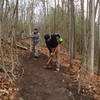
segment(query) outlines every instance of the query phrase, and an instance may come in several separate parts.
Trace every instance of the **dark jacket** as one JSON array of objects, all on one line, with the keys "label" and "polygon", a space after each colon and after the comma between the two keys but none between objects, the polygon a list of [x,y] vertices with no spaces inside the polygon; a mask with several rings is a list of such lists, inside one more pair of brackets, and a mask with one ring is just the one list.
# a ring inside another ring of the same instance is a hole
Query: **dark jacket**
[{"label": "dark jacket", "polygon": [[45,41],[48,48],[50,52],[52,52],[52,48],[56,48],[58,45],[58,43],[56,37],[52,37],[51,35],[51,39],[49,41]]}]

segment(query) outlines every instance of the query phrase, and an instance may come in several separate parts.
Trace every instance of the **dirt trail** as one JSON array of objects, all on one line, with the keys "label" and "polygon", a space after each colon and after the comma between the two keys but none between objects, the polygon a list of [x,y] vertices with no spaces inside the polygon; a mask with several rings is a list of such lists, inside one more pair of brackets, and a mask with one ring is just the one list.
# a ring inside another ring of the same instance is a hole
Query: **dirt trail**
[{"label": "dirt trail", "polygon": [[[88,98],[85,96],[81,96],[77,94],[77,87],[75,84],[73,87],[73,83],[74,84],[72,80],[74,80],[72,76],[71,77],[70,72],[66,71],[66,74],[65,74],[61,72],[66,70],[62,67],[61,71],[59,72],[58,72],[51,70],[43,69],[44,64],[45,65],[47,58],[47,56],[43,54],[40,55],[40,59],[39,57],[37,60],[31,56],[32,57],[26,56],[29,55],[31,54],[27,54],[27,55],[21,59],[21,63],[23,64],[23,69],[24,67],[25,72],[23,76],[19,82],[17,84],[18,87],[21,88],[20,92],[20,96],[25,100],[93,100],[92,98],[88,97]],[[82,99],[79,98],[81,97]]]}]

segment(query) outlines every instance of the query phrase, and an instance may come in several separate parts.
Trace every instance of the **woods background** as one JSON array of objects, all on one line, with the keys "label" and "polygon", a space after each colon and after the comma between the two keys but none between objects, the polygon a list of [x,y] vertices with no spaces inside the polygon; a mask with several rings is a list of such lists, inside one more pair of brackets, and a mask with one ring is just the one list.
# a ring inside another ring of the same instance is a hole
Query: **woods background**
[{"label": "woods background", "polygon": [[[13,45],[20,36],[20,32],[23,30],[25,34],[24,34],[26,38],[26,36],[30,36],[32,31],[35,27],[39,28],[40,32],[42,36],[47,33],[51,33],[56,32],[61,33],[64,40],[65,41],[63,46],[65,47],[70,57],[70,65],[71,67],[72,60],[76,58],[76,59],[80,59],[83,67],[90,73],[90,77],[94,75],[94,73],[100,74],[100,0],[52,0],[52,3],[51,0],[0,0],[0,44],[1,56],[3,56],[3,50],[2,45],[3,43],[5,47],[5,40],[6,42],[9,40],[11,41],[11,45]],[[11,56],[12,66],[12,71],[14,67],[14,63],[13,55],[17,56],[13,48],[8,48],[6,47],[9,52],[9,56]]]}]

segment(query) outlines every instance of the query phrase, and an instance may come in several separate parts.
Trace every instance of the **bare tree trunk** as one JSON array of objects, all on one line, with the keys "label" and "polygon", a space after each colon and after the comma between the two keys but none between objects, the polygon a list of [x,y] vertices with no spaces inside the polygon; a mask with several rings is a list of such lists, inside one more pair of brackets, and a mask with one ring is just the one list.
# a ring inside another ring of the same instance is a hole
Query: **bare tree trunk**
[{"label": "bare tree trunk", "polygon": [[95,0],[92,0],[92,10],[91,23],[91,45],[90,56],[91,54],[90,59],[90,65],[89,70],[91,78],[94,74],[94,32],[96,31],[94,31],[95,17]]},{"label": "bare tree trunk", "polygon": [[46,18],[47,23],[48,21],[48,27],[46,27],[47,29],[46,33],[48,33],[49,32],[50,34],[50,29],[49,16],[49,5],[48,0],[46,1],[47,7],[46,13],[48,18],[49,19]]},{"label": "bare tree trunk", "polygon": [[[32,32],[32,27],[31,29],[32,24],[33,12],[33,8],[34,0],[31,2],[31,3],[29,11],[30,12],[29,15],[30,13],[29,22],[29,37],[30,37]],[[30,38],[30,50],[31,52],[32,50],[32,42]]]},{"label": "bare tree trunk", "polygon": [[[84,57],[83,66],[87,68],[87,58],[88,60],[87,51],[87,40],[88,28],[88,9],[89,11],[88,6],[88,0],[87,1],[87,9],[86,22],[84,22],[84,50],[83,48],[84,52]],[[84,19],[84,21],[85,21],[85,20]]]},{"label": "bare tree trunk", "polygon": [[[86,50],[84,42],[86,41],[85,38],[86,33],[85,35],[85,29],[84,16],[84,0],[80,0],[81,5],[80,3],[81,7],[81,31],[80,36],[81,34],[80,39],[81,40],[80,43],[81,41],[80,46],[80,53],[82,57],[83,58],[84,55],[84,59],[82,59],[82,60],[81,63],[84,64],[83,60],[85,60],[86,58],[85,52]],[[78,87],[78,93],[80,93],[81,87],[81,85],[83,78],[82,68],[79,68],[78,70],[80,75]]]},{"label": "bare tree trunk", "polygon": [[[68,20],[68,49],[70,55],[70,20]],[[67,19],[71,18],[70,17],[70,0],[68,0],[68,15]]]},{"label": "bare tree trunk", "polygon": [[55,6],[54,17],[54,34],[56,31],[56,4],[57,6],[56,0],[55,1]]},{"label": "bare tree trunk", "polygon": [[88,9],[88,18],[87,23],[88,21],[87,26],[87,69],[90,70],[90,66],[91,60],[90,61],[91,52],[90,54],[91,47],[90,43],[91,45],[91,27],[92,13],[92,8],[91,10],[92,6],[92,0],[88,0],[88,6],[89,4]]},{"label": "bare tree trunk", "polygon": [[[64,0],[62,0],[62,18],[63,20],[64,18]],[[63,34],[64,30],[64,24],[63,26],[64,23],[62,19],[62,32]]]},{"label": "bare tree trunk", "polygon": [[96,19],[97,9],[99,4],[99,0],[97,0],[95,10],[95,17]]},{"label": "bare tree trunk", "polygon": [[70,52],[70,56],[73,60],[75,57],[75,22],[74,9],[74,0],[70,0],[70,11],[71,9],[70,15],[71,13],[70,18],[71,18],[70,21],[70,26],[71,24],[70,28],[71,26],[70,31],[70,35],[71,33],[70,38],[70,44],[71,42],[70,46],[71,45],[70,49],[71,53]]},{"label": "bare tree trunk", "polygon": [[46,23],[47,22],[46,15],[47,15],[46,12],[46,0],[42,0],[43,8],[43,17],[45,18],[43,22],[43,32],[46,33],[47,32]]},{"label": "bare tree trunk", "polygon": [[70,60],[70,68],[72,68],[72,61],[75,57],[75,20],[74,16],[75,18],[74,13],[74,0],[69,0],[69,16],[70,14],[69,19],[70,19],[69,26],[69,31],[70,29],[69,36],[69,46]]},{"label": "bare tree trunk", "polygon": [[3,10],[4,4],[4,0],[1,0],[0,5],[1,6],[0,9],[0,18],[2,24],[3,14]]},{"label": "bare tree trunk", "polygon": [[19,14],[18,10],[19,4],[19,0],[17,0],[16,3],[16,25],[18,21],[18,14]]},{"label": "bare tree trunk", "polygon": [[98,61],[98,73],[100,76],[100,0],[99,1],[99,15],[98,19],[99,25],[99,39],[98,43],[99,41],[99,45],[98,54],[99,54]]},{"label": "bare tree trunk", "polygon": [[84,41],[83,43],[84,31],[84,0],[81,0],[81,47],[80,45],[81,49],[80,47],[81,51],[80,49],[81,56],[83,54],[83,50],[84,44],[83,45]]},{"label": "bare tree trunk", "polygon": [[47,0],[48,13],[48,17],[49,23],[49,30],[48,28],[49,31],[47,32],[51,33],[51,25],[50,20],[51,22],[50,18],[49,9],[49,4]]}]

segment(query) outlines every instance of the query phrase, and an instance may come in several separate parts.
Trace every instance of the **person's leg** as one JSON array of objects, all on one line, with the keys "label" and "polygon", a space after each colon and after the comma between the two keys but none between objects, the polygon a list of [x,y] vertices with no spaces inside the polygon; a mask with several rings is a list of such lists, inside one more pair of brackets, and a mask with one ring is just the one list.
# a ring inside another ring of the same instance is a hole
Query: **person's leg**
[{"label": "person's leg", "polygon": [[60,46],[58,46],[57,49],[55,56],[56,56],[56,68],[57,66],[56,70],[59,71],[60,67]]},{"label": "person's leg", "polygon": [[33,42],[32,47],[32,53],[35,54],[35,44]]},{"label": "person's leg", "polygon": [[51,53],[52,50],[48,52],[48,60],[45,66],[43,67],[46,69],[51,69],[52,67],[53,60],[52,57],[52,51]]},{"label": "person's leg", "polygon": [[39,55],[39,50],[38,52],[39,44],[38,42],[35,46],[35,56],[38,57]]},{"label": "person's leg", "polygon": [[57,47],[52,49],[52,59],[51,63],[53,66],[55,62],[56,64],[56,70],[59,71],[60,67],[60,57],[59,53],[60,51],[60,47],[58,45]]}]

